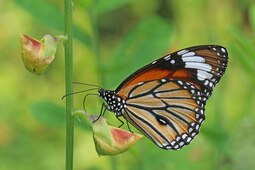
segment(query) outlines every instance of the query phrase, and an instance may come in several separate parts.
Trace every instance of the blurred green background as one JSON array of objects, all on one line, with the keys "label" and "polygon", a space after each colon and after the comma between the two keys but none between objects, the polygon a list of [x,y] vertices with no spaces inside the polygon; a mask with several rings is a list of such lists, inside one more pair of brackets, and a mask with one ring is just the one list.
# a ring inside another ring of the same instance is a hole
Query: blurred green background
[{"label": "blurred green background", "polygon": [[[215,89],[212,96],[207,104],[207,116],[199,134],[189,146],[177,151],[169,151],[161,150],[146,138],[142,140],[130,150],[120,155],[112,157],[99,157],[95,150],[92,135],[87,124],[76,122],[74,146],[74,170],[105,170],[116,169],[120,170],[139,169],[149,170],[162,169],[168,170],[207,169],[227,170],[254,169],[255,165],[255,78],[255,4],[253,0],[196,0],[186,0],[182,1],[162,0],[75,0],[73,13],[75,33],[74,42],[74,81],[97,84],[107,89],[115,89],[121,81],[134,71],[151,61],[176,50],[190,46],[204,44],[218,44],[226,47],[229,52],[229,65],[225,75]],[[39,39],[48,33],[55,35],[63,34],[64,21],[63,2],[56,0],[1,0],[0,5],[0,96],[0,170],[61,170],[65,168],[65,115],[64,110],[65,102],[60,98],[65,94],[63,46],[58,52],[57,57],[50,69],[45,75],[39,76],[30,73],[24,68],[20,54],[19,33],[25,33]],[[95,97],[90,96],[86,101],[86,109],[93,114],[99,114],[102,101]],[[75,109],[82,109],[83,94],[74,96],[75,104]],[[106,116],[109,122],[115,126],[120,125],[113,114],[107,112]],[[81,85],[75,85],[75,91],[86,89]]]}]

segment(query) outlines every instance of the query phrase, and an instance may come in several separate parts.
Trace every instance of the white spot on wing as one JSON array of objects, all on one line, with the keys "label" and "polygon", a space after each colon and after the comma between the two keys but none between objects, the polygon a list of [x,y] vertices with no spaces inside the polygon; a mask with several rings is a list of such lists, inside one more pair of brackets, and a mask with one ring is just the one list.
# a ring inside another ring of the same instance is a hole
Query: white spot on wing
[{"label": "white spot on wing", "polygon": [[182,142],[181,141],[179,145],[182,146],[185,144],[183,141]]},{"label": "white spot on wing", "polygon": [[193,137],[197,134],[195,132],[190,135]]},{"label": "white spot on wing", "polygon": [[185,62],[205,62],[205,59],[199,56],[194,56],[192,57],[182,57],[182,60]]},{"label": "white spot on wing", "polygon": [[166,60],[170,60],[171,56],[169,55],[168,55],[163,58]]},{"label": "white spot on wing", "polygon": [[199,125],[197,124],[195,128],[197,129],[195,130],[199,130]]},{"label": "white spot on wing", "polygon": [[167,124],[165,123],[167,122],[162,119],[159,119],[159,122],[160,120],[163,124]]},{"label": "white spot on wing", "polygon": [[198,119],[200,115],[198,114],[196,114],[196,119]]},{"label": "white spot on wing", "polygon": [[194,56],[195,54],[195,52],[189,52],[187,53],[182,55],[182,57]]},{"label": "white spot on wing", "polygon": [[210,87],[213,87],[213,83],[211,81],[209,84]]},{"label": "white spot on wing", "polygon": [[166,82],[166,79],[161,79],[161,82]]},{"label": "white spot on wing", "polygon": [[204,85],[208,85],[209,83],[209,81],[207,80],[205,80]]},{"label": "white spot on wing", "polygon": [[201,122],[205,119],[201,118],[199,119],[199,123],[203,123]]},{"label": "white spot on wing", "polygon": [[182,139],[185,139],[187,136],[187,134],[183,134],[182,137]]},{"label": "white spot on wing", "polygon": [[175,145],[176,143],[176,141],[172,141],[171,144],[171,145]]},{"label": "white spot on wing", "polygon": [[192,139],[191,137],[188,137],[187,140],[188,144]]},{"label": "white spot on wing", "polygon": [[182,55],[188,52],[189,51],[185,49],[183,50],[182,50],[176,53],[179,55]]},{"label": "white spot on wing", "polygon": [[154,64],[158,61],[154,61],[150,64]]},{"label": "white spot on wing", "polygon": [[180,146],[176,145],[175,144],[174,149],[178,149],[179,147]]},{"label": "white spot on wing", "polygon": [[172,146],[169,145],[165,147],[168,149],[172,149]]},{"label": "white spot on wing", "polygon": [[197,76],[198,80],[203,81],[206,79],[210,79],[214,76],[213,75],[205,71],[201,70],[197,70]]},{"label": "white spot on wing", "polygon": [[225,52],[227,51],[223,48],[221,48],[222,53],[223,52]]},{"label": "white spot on wing", "polygon": [[190,68],[194,69],[207,71],[211,71],[212,67],[208,64],[204,63],[192,62],[186,62],[185,64],[185,68]]},{"label": "white spot on wing", "polygon": [[202,115],[204,114],[204,110],[202,110],[200,111]]}]

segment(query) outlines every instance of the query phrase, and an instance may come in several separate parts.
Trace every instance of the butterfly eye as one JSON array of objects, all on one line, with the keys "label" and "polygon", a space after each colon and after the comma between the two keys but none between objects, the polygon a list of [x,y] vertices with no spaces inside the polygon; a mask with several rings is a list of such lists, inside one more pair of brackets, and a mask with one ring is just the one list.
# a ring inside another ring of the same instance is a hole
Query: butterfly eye
[{"label": "butterfly eye", "polygon": [[99,89],[98,91],[99,97],[105,96],[102,94],[104,94],[104,90],[103,89]]}]

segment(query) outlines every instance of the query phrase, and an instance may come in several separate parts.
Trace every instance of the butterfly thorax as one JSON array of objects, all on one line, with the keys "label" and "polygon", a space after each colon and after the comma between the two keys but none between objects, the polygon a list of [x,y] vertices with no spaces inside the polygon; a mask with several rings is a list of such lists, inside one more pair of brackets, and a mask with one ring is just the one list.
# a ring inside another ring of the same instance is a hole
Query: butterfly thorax
[{"label": "butterfly thorax", "polygon": [[115,91],[107,90],[103,89],[99,89],[99,97],[103,98],[106,102],[107,103],[106,108],[108,110],[112,112],[114,112],[115,116],[122,116],[122,114],[124,110],[123,110],[125,106],[125,100],[124,100],[119,96],[117,95]]}]

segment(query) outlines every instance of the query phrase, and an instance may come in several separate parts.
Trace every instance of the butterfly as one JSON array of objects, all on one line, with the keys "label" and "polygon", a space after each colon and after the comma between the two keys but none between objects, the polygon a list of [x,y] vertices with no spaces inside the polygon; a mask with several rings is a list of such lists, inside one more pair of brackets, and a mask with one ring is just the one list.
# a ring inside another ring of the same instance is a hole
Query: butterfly
[{"label": "butterfly", "polygon": [[101,88],[98,90],[99,96],[105,100],[105,109],[113,112],[117,118],[122,116],[130,123],[159,147],[168,150],[177,150],[189,144],[199,132],[201,126],[205,119],[205,106],[208,99],[211,96],[213,89],[222,77],[226,69],[228,61],[228,53],[226,48],[216,45],[202,45],[187,48],[174,52],[154,61],[138,70],[125,79],[115,90],[108,90]]}]

